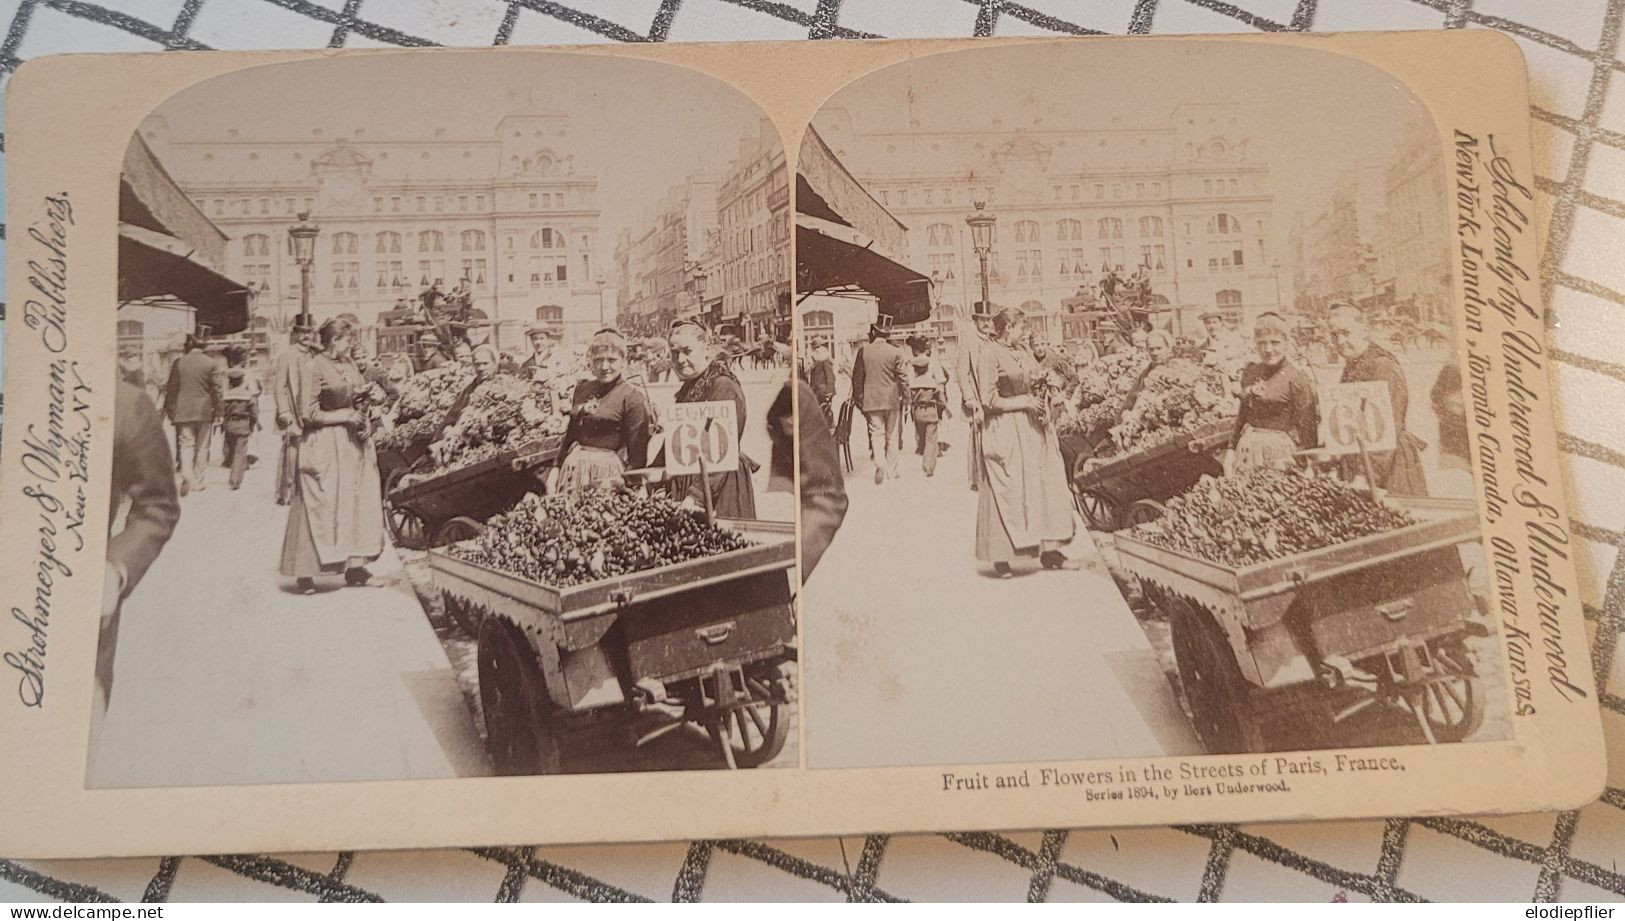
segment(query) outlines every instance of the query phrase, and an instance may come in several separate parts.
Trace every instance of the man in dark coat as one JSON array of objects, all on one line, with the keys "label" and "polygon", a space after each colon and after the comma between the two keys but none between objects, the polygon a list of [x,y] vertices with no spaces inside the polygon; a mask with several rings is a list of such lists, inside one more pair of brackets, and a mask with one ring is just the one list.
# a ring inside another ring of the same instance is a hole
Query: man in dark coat
[{"label": "man in dark coat", "polygon": [[987,305],[977,302],[972,313],[973,331],[960,336],[954,374],[961,397],[961,409],[969,427],[967,471],[969,487],[973,490],[979,490],[982,465],[980,434],[985,411],[981,404],[983,380],[991,374],[986,354],[991,345],[992,329],[992,314]]},{"label": "man in dark coat", "polygon": [[[1380,381],[1386,383],[1395,427],[1396,450],[1369,452],[1373,484],[1394,495],[1427,496],[1427,487],[1419,453],[1426,443],[1407,430],[1408,388],[1403,368],[1395,356],[1371,340],[1366,319],[1361,308],[1347,302],[1339,302],[1330,307],[1328,320],[1333,344],[1345,361],[1341,381],[1345,383]],[[1346,456],[1342,462],[1342,474],[1348,481],[1365,474],[1364,462],[1358,454]]]},{"label": "man in dark coat", "polygon": [[187,336],[184,353],[172,365],[166,388],[164,411],[176,430],[181,476],[180,494],[184,496],[193,489],[201,491],[209,452],[211,431],[223,413],[224,369],[220,362],[205,352],[203,340],[197,336]]},{"label": "man in dark coat", "polygon": [[870,327],[870,341],[859,349],[853,363],[852,382],[853,399],[865,417],[871,456],[875,464],[874,482],[881,485],[887,477],[897,478],[900,474],[896,452],[901,430],[901,409],[907,389],[908,373],[903,352],[887,340],[885,330],[878,324]]},{"label": "man in dark coat", "polygon": [[817,399],[819,407],[830,425],[834,424],[833,401],[836,393],[837,381],[836,372],[828,343],[820,342],[813,347],[812,352],[813,361],[807,373],[807,381]]},{"label": "man in dark coat", "polygon": [[[170,450],[156,410],[142,388],[121,380],[116,384],[107,560],[99,644],[95,669],[100,704],[104,709],[109,699],[121,607],[171,537],[180,515]],[[127,501],[122,529],[112,534],[110,528]]]},{"label": "man in dark coat", "polygon": [[795,473],[795,458],[799,454],[799,478],[796,484],[800,508],[800,577],[804,582],[812,572],[842,524],[848,507],[837,446],[829,427],[807,408],[817,399],[807,384],[796,378],[794,400],[803,408],[799,414],[792,412],[792,384],[786,383],[768,410],[767,422],[771,445],[770,490],[788,488]]}]

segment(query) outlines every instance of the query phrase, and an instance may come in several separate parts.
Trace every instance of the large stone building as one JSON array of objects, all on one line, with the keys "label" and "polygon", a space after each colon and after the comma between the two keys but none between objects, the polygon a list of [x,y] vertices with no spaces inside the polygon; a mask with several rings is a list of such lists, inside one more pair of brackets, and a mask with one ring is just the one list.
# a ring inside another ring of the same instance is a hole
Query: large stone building
[{"label": "large stone building", "polygon": [[1386,289],[1391,278],[1383,259],[1386,250],[1381,244],[1384,211],[1383,188],[1385,170],[1380,162],[1365,162],[1351,169],[1332,191],[1324,207],[1305,215],[1300,213],[1290,236],[1291,265],[1298,310],[1319,309],[1332,299],[1343,298],[1374,303]]},{"label": "large stone building", "polygon": [[454,136],[433,128],[411,139],[356,128],[339,135],[317,129],[301,137],[256,134],[247,115],[242,128],[204,137],[174,135],[161,116],[145,120],[140,133],[188,196],[230,236],[226,273],[249,283],[258,294],[257,313],[290,320],[299,309],[300,275],[286,232],[303,210],[320,229],[312,278],[312,311],[319,320],[349,311],[369,324],[400,297],[414,297],[437,279],[448,289],[467,278],[477,306],[502,325],[502,344],[518,344],[517,328],[539,317],[562,318],[572,339],[588,335],[599,321],[602,268],[598,264],[597,177],[571,155],[570,117],[553,112],[505,116],[484,136]]},{"label": "large stone building", "polygon": [[1239,104],[1187,103],[1143,121],[1120,117],[1095,126],[967,126],[953,130],[858,129],[844,110],[829,109],[820,114],[818,129],[835,154],[887,209],[908,226],[908,264],[933,278],[939,300],[950,308],[965,311],[980,297],[979,268],[964,218],[979,199],[998,220],[989,278],[991,301],[1055,317],[1081,286],[1096,286],[1107,265],[1130,273],[1143,264],[1150,267],[1154,290],[1175,309],[1168,319],[1177,333],[1199,333],[1199,313],[1216,307],[1238,318],[1278,306],[1281,251],[1268,167],[1250,149],[1249,131]]},{"label": "large stone building", "polygon": [[1399,310],[1423,322],[1447,324],[1452,322],[1450,267],[1451,250],[1449,217],[1452,205],[1447,199],[1444,165],[1435,140],[1419,133],[1409,139],[1386,171],[1384,191],[1387,263],[1392,272],[1395,304]]},{"label": "large stone building", "polygon": [[741,139],[737,159],[729,166],[718,188],[717,205],[720,232],[719,279],[707,278],[708,290],[721,295],[721,322],[737,326],[745,337],[752,340],[763,337],[789,338],[790,299],[790,194],[785,153],[778,132],[772,122],[763,118],[755,136]]}]

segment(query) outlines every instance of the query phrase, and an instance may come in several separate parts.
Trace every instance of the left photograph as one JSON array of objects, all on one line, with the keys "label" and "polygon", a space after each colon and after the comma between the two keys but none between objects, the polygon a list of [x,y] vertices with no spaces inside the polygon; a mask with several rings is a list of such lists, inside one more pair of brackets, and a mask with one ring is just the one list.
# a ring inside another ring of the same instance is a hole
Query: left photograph
[{"label": "left photograph", "polygon": [[430,58],[384,54],[268,65],[212,78],[168,99],[131,136],[119,182],[118,361],[110,534],[87,774],[88,787],[194,786],[796,766],[800,765],[790,339],[789,179],[780,134],[747,97],[706,75],[655,62],[560,54],[485,52]]}]

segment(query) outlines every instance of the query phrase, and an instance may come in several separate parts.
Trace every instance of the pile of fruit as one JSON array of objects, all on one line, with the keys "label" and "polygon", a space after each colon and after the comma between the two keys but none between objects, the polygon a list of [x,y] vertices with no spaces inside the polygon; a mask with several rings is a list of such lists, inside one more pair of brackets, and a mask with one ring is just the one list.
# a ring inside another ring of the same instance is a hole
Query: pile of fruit
[{"label": "pile of fruit", "polygon": [[1151,360],[1144,350],[1130,349],[1111,354],[1086,365],[1082,370],[1070,399],[1068,411],[1062,414],[1059,421],[1059,433],[1064,436],[1077,435],[1092,439],[1118,422],[1123,403]]},{"label": "pile of fruit", "polygon": [[1239,410],[1239,401],[1235,395],[1238,380],[1216,367],[1205,367],[1185,359],[1174,359],[1159,366],[1146,376],[1143,387],[1118,424],[1111,428],[1112,442],[1118,452],[1126,453],[1155,446],[1189,433],[1206,424],[1234,418]]},{"label": "pile of fruit", "polygon": [[421,372],[401,384],[392,415],[386,419],[376,437],[378,449],[411,451],[426,449],[442,426],[447,411],[473,379],[472,366],[463,362],[453,362],[442,367]]},{"label": "pile of fruit", "polygon": [[569,420],[553,411],[553,401],[546,387],[510,375],[499,375],[475,387],[459,416],[446,426],[440,438],[429,447],[431,458],[438,469],[445,470],[468,465],[549,435],[562,434]]},{"label": "pile of fruit", "polygon": [[1335,478],[1288,471],[1262,470],[1238,477],[1204,477],[1191,490],[1168,501],[1164,514],[1154,521],[1136,526],[1130,534],[1155,545],[1234,567],[1248,566],[1415,524],[1413,516]]},{"label": "pile of fruit", "polygon": [[511,510],[491,519],[479,539],[450,547],[452,555],[538,582],[562,588],[746,548],[752,543],[738,532],[706,522],[703,514],[686,510],[665,496],[641,496],[625,490],[589,490],[545,496],[529,495]]}]

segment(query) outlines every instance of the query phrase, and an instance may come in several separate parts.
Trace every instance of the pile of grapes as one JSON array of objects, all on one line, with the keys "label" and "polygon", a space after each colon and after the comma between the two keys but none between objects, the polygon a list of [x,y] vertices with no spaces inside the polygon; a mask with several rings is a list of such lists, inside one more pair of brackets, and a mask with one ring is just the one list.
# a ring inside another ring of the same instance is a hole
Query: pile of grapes
[{"label": "pile of grapes", "polygon": [[430,446],[431,457],[437,468],[443,470],[465,466],[548,435],[562,434],[569,420],[554,411],[553,399],[545,386],[508,375],[499,375],[475,387],[458,417],[447,425],[439,440]]},{"label": "pile of grapes", "polygon": [[376,437],[376,444],[380,450],[426,449],[442,426],[447,411],[473,379],[472,366],[465,362],[453,362],[441,367],[416,374],[399,386],[399,397],[394,406],[392,415],[385,419]]},{"label": "pile of grapes", "polygon": [[1060,416],[1059,431],[1061,435],[1079,435],[1093,439],[1119,421],[1123,403],[1150,361],[1148,354],[1140,349],[1129,349],[1108,355],[1087,364],[1080,372],[1078,382],[1068,400],[1068,410]]},{"label": "pile of grapes", "polygon": [[450,547],[450,554],[538,582],[567,587],[745,548],[752,543],[738,532],[707,523],[700,512],[692,512],[663,496],[647,497],[623,490],[591,490],[545,496],[529,495],[510,511],[492,518],[478,540]]},{"label": "pile of grapes", "polygon": [[1259,470],[1241,477],[1204,478],[1184,495],[1168,500],[1165,513],[1155,521],[1136,526],[1130,534],[1153,544],[1235,567],[1247,566],[1415,524],[1414,517],[1332,477],[1276,470]]},{"label": "pile of grapes", "polygon": [[1234,418],[1240,408],[1236,393],[1240,380],[1215,367],[1204,367],[1186,359],[1173,359],[1159,366],[1146,376],[1143,388],[1123,417],[1111,430],[1112,443],[1118,452],[1126,453],[1155,446],[1191,432],[1202,425]]}]

